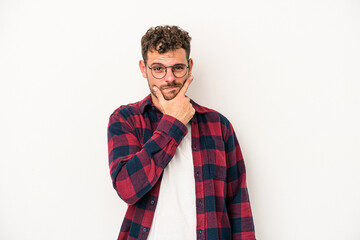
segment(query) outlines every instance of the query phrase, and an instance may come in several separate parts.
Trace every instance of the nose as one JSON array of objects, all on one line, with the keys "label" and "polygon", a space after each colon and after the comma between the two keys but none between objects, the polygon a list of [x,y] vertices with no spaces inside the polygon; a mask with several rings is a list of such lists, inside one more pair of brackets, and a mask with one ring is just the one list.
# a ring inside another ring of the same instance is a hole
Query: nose
[{"label": "nose", "polygon": [[173,71],[172,73],[172,68],[170,67],[171,68],[167,68],[166,75],[165,73],[164,80],[167,82],[173,82],[176,78],[174,75]]}]

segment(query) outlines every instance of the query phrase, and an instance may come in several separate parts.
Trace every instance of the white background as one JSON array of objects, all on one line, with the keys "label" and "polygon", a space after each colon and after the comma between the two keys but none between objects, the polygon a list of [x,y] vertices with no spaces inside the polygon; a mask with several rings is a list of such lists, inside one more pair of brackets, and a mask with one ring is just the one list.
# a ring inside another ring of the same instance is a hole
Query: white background
[{"label": "white background", "polygon": [[59,1],[37,0],[0,0],[0,196],[0,239],[116,239],[126,207],[112,188],[108,167],[106,130],[109,116],[119,105],[137,101],[148,95],[148,87],[138,68],[138,61],[141,57],[140,38],[149,27],[164,24],[178,25],[188,31],[193,38],[191,55],[194,60],[194,80],[188,93],[197,102],[217,110],[224,114],[233,124],[245,158],[248,175],[248,184],[258,240],[360,240],[360,157],[359,98],[360,86],[360,2],[348,0],[200,1],[106,1],[65,0]]}]

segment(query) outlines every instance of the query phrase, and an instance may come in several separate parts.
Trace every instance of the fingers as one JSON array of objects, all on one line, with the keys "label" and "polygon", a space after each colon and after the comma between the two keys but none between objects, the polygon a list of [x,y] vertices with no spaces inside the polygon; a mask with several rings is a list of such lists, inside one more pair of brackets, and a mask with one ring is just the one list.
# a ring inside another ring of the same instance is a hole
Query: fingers
[{"label": "fingers", "polygon": [[152,92],[159,101],[163,101],[165,100],[160,90],[155,86],[154,85],[153,90]]},{"label": "fingers", "polygon": [[186,93],[189,86],[193,80],[194,77],[192,76],[190,76],[185,82],[182,88],[179,93],[183,95],[184,97]]}]

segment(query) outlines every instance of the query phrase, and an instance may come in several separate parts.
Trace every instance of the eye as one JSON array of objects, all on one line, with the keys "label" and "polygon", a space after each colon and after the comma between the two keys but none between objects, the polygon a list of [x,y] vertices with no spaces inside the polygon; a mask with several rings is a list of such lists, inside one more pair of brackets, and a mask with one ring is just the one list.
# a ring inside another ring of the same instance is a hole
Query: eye
[{"label": "eye", "polygon": [[156,65],[152,67],[152,70],[156,72],[164,72],[165,71],[164,68],[165,70],[164,66],[158,65]]},{"label": "eye", "polygon": [[182,71],[187,67],[185,65],[181,64],[177,65],[174,65],[173,67],[174,71]]}]

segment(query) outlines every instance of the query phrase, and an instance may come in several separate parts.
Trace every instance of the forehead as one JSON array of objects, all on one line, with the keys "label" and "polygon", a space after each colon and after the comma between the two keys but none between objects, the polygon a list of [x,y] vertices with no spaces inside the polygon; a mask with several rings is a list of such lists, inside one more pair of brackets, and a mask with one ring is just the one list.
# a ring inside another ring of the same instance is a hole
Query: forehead
[{"label": "forehead", "polygon": [[187,62],[185,49],[181,48],[175,50],[166,52],[161,54],[156,51],[148,51],[147,55],[148,59],[148,61],[147,61],[149,65],[153,63],[161,63],[165,65],[169,64],[184,63],[186,64]]}]

